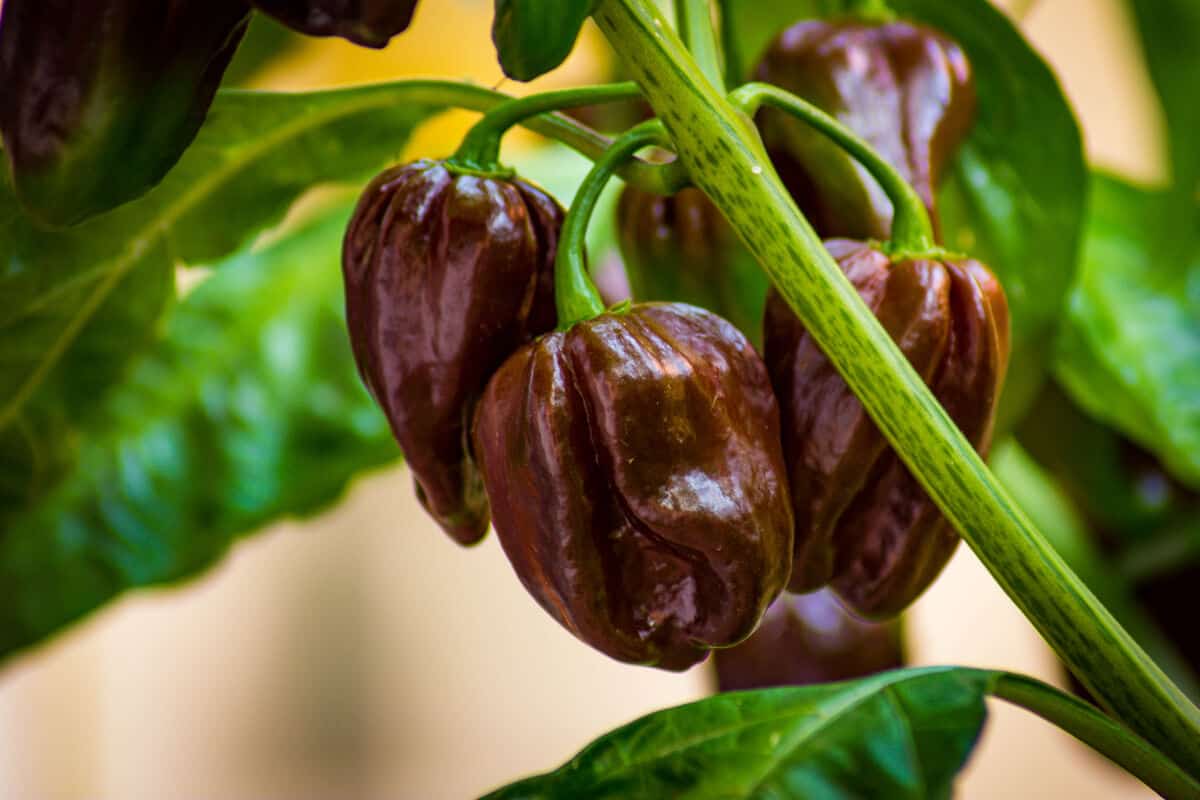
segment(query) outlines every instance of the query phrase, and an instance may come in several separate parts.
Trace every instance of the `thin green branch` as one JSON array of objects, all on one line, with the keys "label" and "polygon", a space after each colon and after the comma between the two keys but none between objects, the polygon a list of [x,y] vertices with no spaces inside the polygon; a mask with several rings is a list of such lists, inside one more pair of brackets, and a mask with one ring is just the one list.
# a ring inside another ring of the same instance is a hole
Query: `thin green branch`
[{"label": "thin green branch", "polygon": [[618,138],[608,150],[598,159],[580,186],[564,223],[555,263],[555,285],[559,330],[566,330],[576,323],[597,316],[605,310],[605,305],[589,275],[585,251],[587,227],[598,200],[608,182],[620,166],[642,148],[665,141],[665,132],[658,120],[651,120],[634,127]]},{"label": "thin green branch", "polygon": [[762,105],[767,105],[791,114],[827,137],[857,160],[880,185],[893,205],[891,251],[894,255],[907,257],[928,256],[937,250],[930,217],[921,197],[896,169],[864,140],[833,117],[807,101],[773,85],[761,83],[749,83],[731,92],[728,100],[752,118]]},{"label": "thin green branch", "polygon": [[676,36],[646,0],[600,0],[593,16],[664,121],[681,159],[696,182],[717,204],[903,460],[1011,598],[1081,680],[1119,718],[1190,771],[1200,775],[1200,712],[1153,662],[1062,560],[998,483],[832,259],[774,171],[751,122],[705,79]]},{"label": "thin green branch", "polygon": [[487,112],[468,132],[451,160],[454,164],[476,171],[487,172],[499,169],[500,146],[503,136],[513,127],[532,117],[551,112],[590,105],[639,99],[642,95],[639,87],[633,81],[614,84],[578,87],[541,93],[509,100]]},{"label": "thin green branch", "polygon": [[1161,796],[1175,800],[1195,800],[1200,797],[1200,784],[1159,751],[1085,702],[1031,678],[1011,673],[997,673],[990,688],[991,695],[1025,709],[1069,733],[1136,777]]},{"label": "thin green branch", "polygon": [[677,28],[680,36],[706,78],[716,87],[724,87],[723,57],[713,24],[710,0],[675,0]]}]

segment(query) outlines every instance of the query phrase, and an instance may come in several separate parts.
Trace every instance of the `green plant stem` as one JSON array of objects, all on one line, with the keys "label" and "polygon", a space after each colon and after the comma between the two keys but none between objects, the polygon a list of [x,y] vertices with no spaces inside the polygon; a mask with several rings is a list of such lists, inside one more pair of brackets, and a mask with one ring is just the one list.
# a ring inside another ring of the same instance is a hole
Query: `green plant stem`
[{"label": "green plant stem", "polygon": [[989,693],[993,696],[1023,708],[1066,731],[1136,777],[1161,796],[1172,800],[1200,798],[1200,784],[1153,747],[1086,703],[1029,677],[1011,673],[997,673],[993,679]]},{"label": "green plant stem", "polygon": [[609,180],[616,172],[619,166],[634,156],[639,149],[665,140],[665,132],[658,120],[651,120],[636,126],[620,136],[604,154],[596,160],[594,166],[581,183],[564,222],[555,264],[555,281],[556,303],[560,330],[566,330],[576,323],[597,316],[605,311],[605,305],[589,274],[586,262],[586,234],[588,225],[598,200]]},{"label": "green plant stem", "polygon": [[736,16],[733,11],[733,2],[729,0],[718,0],[720,37],[725,64],[725,86],[736,86],[743,82],[745,74],[744,57],[736,23]]},{"label": "green plant stem", "polygon": [[504,135],[513,127],[528,119],[545,113],[588,105],[639,99],[642,92],[634,82],[578,87],[541,93],[507,101],[487,112],[467,133],[455,154],[450,159],[451,163],[471,170],[485,173],[499,170],[500,147]]},{"label": "green plant stem", "polygon": [[713,86],[721,87],[725,86],[722,66],[723,58],[712,20],[712,12],[710,0],[675,0],[677,28],[680,36],[703,74]]},{"label": "green plant stem", "polygon": [[908,467],[1012,599],[1094,695],[1128,725],[1192,773],[1200,774],[1200,712],[1152,661],[1070,569],[1005,492],[842,273],[773,170],[751,121],[704,79],[680,42],[647,0],[599,0],[594,17],[657,111],[695,183],[714,200]]},{"label": "green plant stem", "polygon": [[895,168],[881,156],[864,140],[833,117],[802,98],[769,84],[749,83],[733,91],[729,97],[731,103],[752,118],[762,105],[768,105],[792,115],[823,134],[856,159],[879,184],[893,205],[891,252],[897,256],[925,256],[937,251],[929,214],[920,196]]}]

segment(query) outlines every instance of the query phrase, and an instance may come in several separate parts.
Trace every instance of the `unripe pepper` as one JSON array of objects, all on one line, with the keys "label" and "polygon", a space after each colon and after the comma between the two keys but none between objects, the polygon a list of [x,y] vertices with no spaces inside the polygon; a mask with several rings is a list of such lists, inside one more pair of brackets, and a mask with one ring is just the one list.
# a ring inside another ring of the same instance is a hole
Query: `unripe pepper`
[{"label": "unripe pepper", "polygon": [[905,664],[901,625],[898,619],[882,623],[863,620],[846,611],[831,590],[825,589],[805,595],[782,594],[768,609],[756,631],[747,639],[736,646],[716,651],[714,657],[720,692],[792,685],[806,685],[850,680],[901,667]]},{"label": "unripe pepper", "polygon": [[[756,80],[774,84],[818,105],[864,139],[902,174],[921,196],[936,226],[935,193],[943,169],[968,132],[976,101],[971,67],[959,45],[932,29],[902,21],[880,25],[851,20],[832,21],[806,20],[789,27],[772,42],[755,71]],[[876,183],[843,150],[806,125],[779,112],[765,108],[757,119],[775,168],[820,236],[886,240],[891,229],[892,207]]]},{"label": "unripe pepper", "polygon": [[367,186],[347,230],[343,251],[347,317],[354,354],[364,381],[384,411],[412,469],[421,503],[451,536],[462,545],[476,542],[487,532],[488,508],[483,486],[469,450],[469,426],[474,404],[494,371],[520,346],[555,327],[553,267],[564,212],[552,198],[527,182],[454,173],[441,162],[421,161],[387,170]]},{"label": "unripe pepper", "polygon": [[391,38],[409,28],[418,0],[251,0],[256,7],[298,32],[314,36],[338,36],[360,45],[376,48],[385,47]]},{"label": "unripe pepper", "polygon": [[17,193],[29,212],[46,226],[67,226],[140,196],[163,177],[194,138],[248,22],[250,11],[244,0],[6,0],[0,22],[0,126]]},{"label": "unripe pepper", "polygon": [[[861,404],[780,295],[772,289],[767,302],[764,327],[764,354],[781,408],[784,447],[796,520],[795,558],[789,591],[808,592],[829,584],[855,613],[874,619],[894,615],[911,603],[934,580],[958,544],[958,536],[882,435]],[[984,265],[972,260],[907,259],[893,263],[887,254],[866,244],[844,239],[825,243],[842,270],[969,441],[983,454],[989,446],[996,402],[1006,368],[1009,343],[1007,306],[1002,289]]]},{"label": "unripe pepper", "polygon": [[681,670],[704,658],[710,648],[730,645],[746,637],[786,582],[791,558],[792,521],[779,436],[778,409],[764,365],[746,338],[724,319],[688,305],[648,303],[621,313],[607,312],[536,340],[516,352],[492,378],[476,412],[473,439],[499,538],[520,579],[542,607],[579,638],[618,660]]},{"label": "unripe pepper", "polygon": [[760,337],[763,309],[769,280],[720,211],[700,189],[687,188],[672,196],[658,196],[627,184],[620,197],[617,211],[620,249],[634,299],[641,301],[682,301],[708,309],[732,322],[756,343]]}]

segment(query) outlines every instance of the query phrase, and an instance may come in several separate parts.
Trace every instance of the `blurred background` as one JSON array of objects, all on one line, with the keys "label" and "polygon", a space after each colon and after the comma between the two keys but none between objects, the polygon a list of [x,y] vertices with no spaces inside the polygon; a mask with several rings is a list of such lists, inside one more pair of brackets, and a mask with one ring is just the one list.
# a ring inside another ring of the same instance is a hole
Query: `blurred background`
[{"label": "blurred background", "polygon": [[[526,774],[555,767],[600,733],[650,711],[705,696],[715,683],[706,665],[675,675],[618,664],[577,642],[534,605],[514,577],[493,536],[471,551],[458,548],[421,512],[403,467],[358,479],[336,509],[309,523],[278,525],[242,543],[213,571],[183,588],[131,594],[0,671],[0,798],[47,798],[469,798]],[[1155,109],[1123,6],[1110,0],[1013,0],[1004,4],[1057,71],[1081,118],[1091,159],[1145,182],[1162,177]],[[255,77],[255,85],[279,89],[340,85],[415,75],[447,75],[518,93],[604,77],[608,56],[600,37],[590,29],[568,65],[533,85],[503,84],[489,40],[491,0],[426,0],[412,29],[380,53],[335,41],[307,40]],[[965,547],[909,616],[909,649],[916,664],[950,663],[1012,669],[1064,685],[1052,654]],[[1152,796],[1143,787],[1047,724],[1016,709],[995,704],[983,739],[960,783],[961,798],[1132,798]],[[405,155],[447,155],[474,116],[455,112],[422,129]],[[512,155],[537,145],[529,136],[514,137]]]}]

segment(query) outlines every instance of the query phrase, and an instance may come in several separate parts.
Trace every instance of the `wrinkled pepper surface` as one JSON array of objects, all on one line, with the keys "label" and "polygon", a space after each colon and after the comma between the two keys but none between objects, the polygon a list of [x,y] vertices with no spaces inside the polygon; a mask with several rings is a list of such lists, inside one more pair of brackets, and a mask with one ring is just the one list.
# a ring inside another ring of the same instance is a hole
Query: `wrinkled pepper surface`
[{"label": "wrinkled pepper surface", "polygon": [[536,340],[515,353],[493,377],[477,409],[473,437],[498,536],[521,581],[543,607],[578,638],[616,659],[681,670],[704,658],[710,648],[729,645],[746,637],[786,582],[791,558],[792,519],[779,436],[778,409],[765,367],[749,342],[732,324],[702,309],[682,304],[647,303],[623,313],[606,313]]},{"label": "wrinkled pepper surface", "polygon": [[241,0],[88,0],[5,0],[0,26],[0,126],[18,196],[33,216],[47,226],[65,226],[113,208],[144,193],[166,174],[195,136],[249,20],[250,8]]},{"label": "wrinkled pepper surface", "polygon": [[381,48],[386,46],[392,37],[409,28],[418,0],[251,0],[256,7],[298,32],[314,36],[337,36],[366,47]]},{"label": "wrinkled pepper surface", "polygon": [[689,187],[672,196],[658,196],[627,184],[620,197],[617,211],[620,249],[634,299],[641,301],[682,301],[708,309],[734,323],[757,344],[760,337],[763,310],[769,280],[720,211],[701,190]]},{"label": "wrinkled pepper surface", "polygon": [[[886,618],[904,609],[934,580],[957,546],[958,535],[892,449],[860,403],[779,294],[773,289],[768,298],[764,324],[764,354],[781,408],[784,447],[796,520],[795,557],[789,591],[808,592],[830,584],[852,611],[867,618]],[[905,260],[894,263],[885,254],[866,244],[845,239],[825,243],[842,270],[969,441],[983,454],[989,446],[996,403],[1007,364],[1009,341],[1008,309],[1003,291],[988,269],[975,260]]]},{"label": "wrinkled pepper surface", "polygon": [[881,623],[861,619],[848,612],[829,589],[802,595],[783,594],[769,607],[756,631],[739,645],[716,651],[714,657],[720,692],[791,685],[806,685],[850,680],[901,667],[905,664],[901,625],[899,619]]},{"label": "wrinkled pepper surface", "polygon": [[[921,195],[937,226],[934,195],[943,170],[970,129],[976,102],[972,72],[966,56],[957,44],[934,30],[903,21],[881,25],[851,20],[832,21],[808,20],[789,27],[773,41],[757,67],[755,78],[781,87],[816,104],[858,134],[895,167]],[[775,168],[820,236],[887,240],[891,228],[892,206],[875,181],[843,150],[803,123],[777,110],[763,109],[757,120]]]},{"label": "wrinkled pepper surface", "polygon": [[420,502],[459,544],[473,544],[485,535],[488,524],[488,505],[480,477],[469,450],[469,426],[474,405],[494,371],[523,344],[556,326],[553,268],[564,211],[551,197],[527,182],[455,174],[439,161],[421,161],[385,171],[367,187],[348,226],[343,251],[347,320],[356,361],[364,381],[384,411],[413,472]]}]

